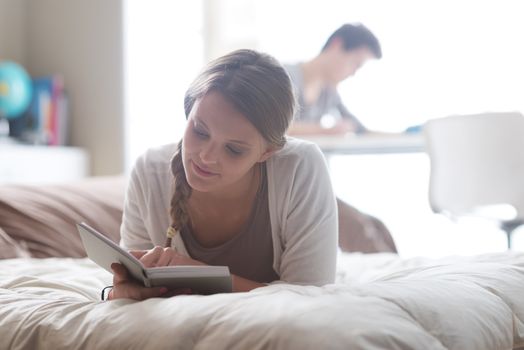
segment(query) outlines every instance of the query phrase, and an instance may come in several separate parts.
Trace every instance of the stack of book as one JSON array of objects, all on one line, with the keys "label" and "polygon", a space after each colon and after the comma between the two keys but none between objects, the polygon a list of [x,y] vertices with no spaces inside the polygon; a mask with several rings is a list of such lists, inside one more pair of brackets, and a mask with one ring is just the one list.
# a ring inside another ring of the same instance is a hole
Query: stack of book
[{"label": "stack of book", "polygon": [[53,76],[39,77],[33,79],[33,95],[31,103],[28,109],[22,117],[14,119],[10,121],[10,136],[16,138],[25,143],[44,145],[68,145],[68,100],[65,94],[63,80],[60,76],[55,75]]}]

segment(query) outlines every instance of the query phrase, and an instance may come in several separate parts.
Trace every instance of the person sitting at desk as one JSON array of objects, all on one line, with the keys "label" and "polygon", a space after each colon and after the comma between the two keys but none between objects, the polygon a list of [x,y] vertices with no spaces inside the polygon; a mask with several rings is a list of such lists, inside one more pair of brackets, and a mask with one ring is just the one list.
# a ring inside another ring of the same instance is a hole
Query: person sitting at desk
[{"label": "person sitting at desk", "polygon": [[[329,135],[352,133],[360,134],[368,132],[367,128],[345,107],[337,91],[337,85],[349,77],[354,75],[367,61],[373,58],[380,59],[382,55],[380,43],[373,33],[362,24],[344,24],[330,36],[319,54],[311,60],[293,65],[284,65],[293,83],[298,104],[298,108],[291,126],[288,130],[288,134],[296,137],[311,135]],[[360,211],[337,197],[339,229],[339,245],[342,250],[350,252],[355,251],[369,253],[381,251],[392,252],[397,252],[396,246],[390,233],[385,225],[378,219]],[[331,119],[331,125],[323,125],[326,119]]]},{"label": "person sitting at desk", "polygon": [[330,36],[319,54],[309,61],[285,66],[293,82],[299,107],[288,134],[293,135],[343,134],[350,132],[363,133],[367,131],[366,127],[345,107],[337,91],[337,85],[349,77],[354,75],[367,61],[373,58],[380,59],[382,55],[380,43],[373,33],[362,24],[344,24]]}]

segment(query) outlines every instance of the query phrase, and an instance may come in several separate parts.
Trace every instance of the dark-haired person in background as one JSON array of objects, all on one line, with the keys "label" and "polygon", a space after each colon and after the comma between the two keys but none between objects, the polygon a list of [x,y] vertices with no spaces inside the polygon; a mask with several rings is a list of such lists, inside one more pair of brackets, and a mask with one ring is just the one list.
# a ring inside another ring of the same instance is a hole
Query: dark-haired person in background
[{"label": "dark-haired person in background", "polygon": [[[362,24],[344,24],[330,36],[319,54],[309,61],[285,66],[293,82],[299,106],[292,125],[288,133],[292,135],[333,134],[342,134],[350,132],[361,133],[368,131],[363,124],[345,107],[337,91],[337,85],[354,74],[370,59],[380,59],[382,55],[380,43],[373,33]],[[331,125],[325,125],[325,120]]]},{"label": "dark-haired person in background", "polygon": [[[374,34],[362,24],[344,24],[330,36],[319,54],[311,60],[293,65],[285,65],[293,83],[298,104],[297,110],[290,128],[288,134],[298,136],[354,133],[358,134],[368,132],[367,128],[345,107],[337,91],[338,84],[353,75],[370,59],[379,59],[383,56],[380,43]],[[393,239],[388,229],[379,219],[358,210],[337,197],[339,228],[339,246],[344,251],[355,251],[367,253],[380,252],[397,252],[396,247]],[[324,123],[325,119],[330,120],[330,126]]]}]

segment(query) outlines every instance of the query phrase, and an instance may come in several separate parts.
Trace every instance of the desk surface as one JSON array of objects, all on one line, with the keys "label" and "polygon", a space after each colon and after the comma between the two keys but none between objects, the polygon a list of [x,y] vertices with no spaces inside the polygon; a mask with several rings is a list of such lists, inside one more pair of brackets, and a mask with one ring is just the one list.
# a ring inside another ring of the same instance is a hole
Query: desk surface
[{"label": "desk surface", "polygon": [[406,153],[425,152],[425,144],[423,135],[419,133],[415,134],[380,134],[358,135],[336,136],[316,136],[298,137],[318,144],[322,151],[327,154],[374,154],[397,153]]}]

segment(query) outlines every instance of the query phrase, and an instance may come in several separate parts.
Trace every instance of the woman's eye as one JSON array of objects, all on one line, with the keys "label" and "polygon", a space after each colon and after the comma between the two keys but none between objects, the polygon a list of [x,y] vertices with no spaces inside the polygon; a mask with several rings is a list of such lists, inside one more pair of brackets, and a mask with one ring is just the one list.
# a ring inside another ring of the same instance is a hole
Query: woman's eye
[{"label": "woman's eye", "polygon": [[227,146],[227,150],[233,155],[238,156],[242,154],[242,151],[233,147],[229,146]]},{"label": "woman's eye", "polygon": [[194,133],[199,137],[202,138],[206,138],[208,135],[205,133],[199,130],[195,129],[193,129]]}]

